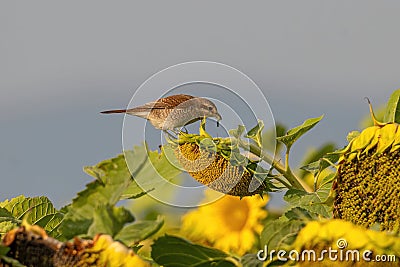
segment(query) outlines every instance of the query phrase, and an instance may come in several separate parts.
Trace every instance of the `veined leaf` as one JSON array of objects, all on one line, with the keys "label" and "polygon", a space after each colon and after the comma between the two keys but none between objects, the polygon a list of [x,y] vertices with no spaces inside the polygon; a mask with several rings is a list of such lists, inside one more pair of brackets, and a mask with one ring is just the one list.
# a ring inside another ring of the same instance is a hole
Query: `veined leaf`
[{"label": "veined leaf", "polygon": [[157,239],[152,246],[151,256],[157,264],[167,267],[188,267],[192,266],[201,267],[215,266],[222,267],[229,267],[240,266],[238,261],[231,256],[219,250],[197,245],[180,238],[166,235]]},{"label": "veined leaf", "polygon": [[153,220],[139,221],[127,225],[122,228],[115,237],[114,239],[122,242],[127,246],[131,247],[137,244],[138,242],[146,239],[160,230],[163,225],[164,221],[161,217],[158,217],[157,220]]},{"label": "veined leaf", "polygon": [[281,249],[286,250],[291,249],[291,246],[296,239],[298,234],[303,227],[309,222],[314,220],[318,220],[318,214],[310,212],[302,208],[298,207],[294,207],[285,212],[282,216],[277,219],[269,221],[265,226],[261,234],[261,247],[264,251],[263,255],[265,261],[263,266],[282,266],[286,262],[282,262],[276,257],[276,253],[270,257],[270,252],[273,250],[277,251]]},{"label": "veined leaf", "polygon": [[89,228],[87,232],[89,236],[94,236],[99,233],[106,234],[110,234],[108,235],[114,236],[121,230],[126,223],[134,221],[134,217],[132,215],[128,210],[123,207],[118,207],[107,205],[103,207],[99,207],[94,211],[93,216],[93,221]]},{"label": "veined leaf", "polygon": [[237,129],[233,129],[229,130],[229,135],[233,136],[234,137],[240,139],[243,134],[245,131],[245,126],[241,125],[240,126],[239,124]]},{"label": "veined leaf", "polygon": [[263,262],[259,260],[256,254],[247,254],[243,256],[242,256],[240,260],[241,263],[243,267],[261,267],[263,266]]},{"label": "veined leaf", "polygon": [[[336,146],[332,143],[327,143],[317,149],[310,152],[306,155],[302,164],[305,165],[299,168],[305,171],[311,172],[314,176],[318,173],[323,171],[323,170],[331,165],[330,163],[335,163],[339,159],[339,155],[333,154],[328,154],[335,150]],[[300,172],[300,176],[302,179],[305,175],[304,172]]]},{"label": "veined leaf", "polygon": [[283,143],[288,147],[292,147],[290,146],[296,141],[304,134],[314,127],[323,117],[323,115],[321,116],[316,118],[312,118],[308,119],[301,125],[291,129],[286,133],[286,135],[279,137],[277,137],[277,140],[282,142]]},{"label": "veined leaf", "polygon": [[399,89],[395,91],[394,91],[390,97],[386,106],[386,111],[384,117],[384,122],[389,123],[394,123],[392,122],[399,123],[400,123],[400,89]]},{"label": "veined leaf", "polygon": [[[86,185],[86,189],[78,193],[77,197],[73,201],[71,205],[67,207],[68,211],[60,227],[60,229],[65,237],[68,239],[78,235],[87,234],[90,227],[93,222],[94,218],[98,212],[98,209],[115,205],[120,200],[121,196],[132,182],[131,176],[124,159],[123,155],[120,155],[115,158],[101,162],[93,167],[86,167],[85,171],[98,179]],[[137,155],[138,168],[139,168],[147,155]]]},{"label": "veined leaf", "polygon": [[[13,216],[15,220],[21,220],[25,218],[29,224],[38,225],[45,229],[48,234],[54,237],[59,237],[60,235],[57,231],[59,224],[63,218],[64,215],[56,209],[48,198],[43,196],[39,197],[25,197],[21,195],[15,198],[0,203],[0,207],[6,210]],[[7,226],[10,227],[11,219]]]},{"label": "veined leaf", "polygon": [[[8,210],[4,208],[0,208],[0,239],[6,233],[19,225],[21,221],[15,218]],[[0,247],[1,249],[1,245]]]},{"label": "veined leaf", "polygon": [[249,131],[245,136],[255,141],[259,147],[262,147],[262,131],[264,128],[264,124],[262,120],[259,120],[257,126],[256,126]]},{"label": "veined leaf", "polygon": [[325,218],[329,218],[333,216],[330,211],[330,207],[324,203],[328,198],[330,190],[332,184],[331,180],[330,183],[324,183],[316,192],[308,193],[304,191],[296,189],[290,189],[285,193],[284,199],[293,207],[299,207],[304,209],[310,212],[319,214]]},{"label": "veined leaf", "polygon": [[[106,232],[111,235],[117,234],[125,223],[131,222],[134,219],[129,216],[117,216],[116,213],[122,211],[112,206],[122,199],[139,197],[147,192],[156,188],[160,183],[159,176],[171,179],[181,172],[168,163],[168,159],[161,155],[156,151],[152,151],[148,152],[145,146],[140,147],[136,147],[131,151],[125,151],[124,155],[120,155],[114,158],[103,161],[92,167],[86,167],[85,171],[96,178],[96,180],[88,184],[86,189],[78,193],[78,195],[73,201],[71,205],[66,208],[67,212],[63,222],[60,227],[63,233],[68,239],[78,235],[87,234],[92,235],[98,232]],[[121,221],[115,223],[116,217],[125,218]],[[128,170],[127,161],[129,165]]]},{"label": "veined leaf", "polygon": [[121,199],[130,199],[139,197],[148,192],[161,188],[165,184],[172,181],[173,179],[177,179],[179,175],[183,172],[170,163],[170,159],[166,156],[164,152],[160,154],[156,151],[147,151],[146,147],[135,147],[133,153],[125,153],[127,162],[132,170],[131,164],[135,162],[140,154],[147,155],[147,159],[133,174],[134,182],[130,184],[121,196]]},{"label": "veined leaf", "polygon": [[273,250],[278,250],[286,247],[293,243],[298,233],[304,226],[305,222],[298,220],[283,220],[277,219],[279,220],[274,220],[267,223],[264,228],[261,234],[261,243],[262,247],[267,246],[268,251]]}]

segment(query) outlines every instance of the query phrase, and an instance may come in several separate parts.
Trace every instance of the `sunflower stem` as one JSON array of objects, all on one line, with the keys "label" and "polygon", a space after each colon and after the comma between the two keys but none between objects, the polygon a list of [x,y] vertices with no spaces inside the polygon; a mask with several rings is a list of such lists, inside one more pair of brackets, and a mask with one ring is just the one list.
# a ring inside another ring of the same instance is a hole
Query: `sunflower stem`
[{"label": "sunflower stem", "polygon": [[282,165],[279,161],[275,160],[272,156],[262,151],[260,147],[256,146],[255,144],[249,143],[239,139],[237,139],[238,143],[240,147],[249,151],[259,157],[264,161],[269,164],[285,177],[290,184],[292,188],[302,190],[307,192],[311,192],[311,189],[307,186],[300,182],[300,178],[297,177],[291,170],[288,163],[289,159],[289,148],[286,153],[285,160],[285,165],[287,166]]}]

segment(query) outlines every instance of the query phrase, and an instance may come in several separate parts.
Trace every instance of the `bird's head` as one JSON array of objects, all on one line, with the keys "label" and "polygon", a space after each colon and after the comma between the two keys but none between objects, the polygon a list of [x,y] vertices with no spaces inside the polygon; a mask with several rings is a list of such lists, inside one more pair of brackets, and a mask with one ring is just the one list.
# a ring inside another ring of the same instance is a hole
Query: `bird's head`
[{"label": "bird's head", "polygon": [[207,99],[203,98],[197,98],[198,100],[198,106],[201,111],[202,115],[206,117],[213,117],[217,119],[217,121],[220,121],[222,118],[220,114],[218,112],[217,108],[214,103]]}]

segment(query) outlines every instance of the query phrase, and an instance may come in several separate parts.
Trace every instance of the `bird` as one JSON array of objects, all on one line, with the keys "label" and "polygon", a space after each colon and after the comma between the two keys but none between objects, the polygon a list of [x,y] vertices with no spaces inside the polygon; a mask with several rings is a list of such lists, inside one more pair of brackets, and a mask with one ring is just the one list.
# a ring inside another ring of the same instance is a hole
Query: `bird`
[{"label": "bird", "polygon": [[216,118],[218,127],[219,122],[222,118],[213,102],[205,98],[184,94],[176,94],[178,95],[173,95],[150,102],[140,106],[129,109],[106,110],[100,113],[105,114],[124,113],[127,114],[132,115],[146,119],[157,129],[165,131],[170,130],[174,132],[179,128],[197,121],[205,117],[211,117]]}]

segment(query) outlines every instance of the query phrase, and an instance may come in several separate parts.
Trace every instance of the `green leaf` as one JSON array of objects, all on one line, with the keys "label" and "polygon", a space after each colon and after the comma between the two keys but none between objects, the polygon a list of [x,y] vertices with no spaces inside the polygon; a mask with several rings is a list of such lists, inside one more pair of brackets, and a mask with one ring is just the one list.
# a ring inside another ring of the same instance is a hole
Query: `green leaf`
[{"label": "green leaf", "polygon": [[240,149],[233,149],[230,154],[230,158],[229,158],[231,166],[246,166],[248,161],[248,158],[241,154],[239,150]]},{"label": "green leaf", "polygon": [[240,261],[243,267],[261,267],[263,266],[263,262],[259,260],[256,254],[247,254],[241,257]]},{"label": "green leaf", "polygon": [[[78,235],[86,235],[94,220],[94,216],[99,216],[99,209],[114,206],[121,198],[124,193],[131,184],[135,184],[132,179],[126,164],[124,154],[108,160],[101,162],[95,166],[85,168],[85,172],[95,177],[96,180],[86,185],[86,189],[78,193],[77,197],[73,201],[71,205],[67,207],[68,211],[60,227],[60,229],[66,238],[69,239]],[[134,155],[136,162],[136,169],[132,170],[134,173],[139,171],[146,161],[147,155],[144,153],[138,153]],[[139,189],[136,194],[142,193],[144,191]],[[128,155],[136,153],[133,151],[127,153]]]},{"label": "green leaf", "polygon": [[[9,247],[2,246],[0,243],[0,266],[5,266],[20,267],[24,267],[26,266],[18,262],[18,260],[16,260],[10,257],[7,257],[6,255],[10,249]],[[3,264],[5,263],[9,264],[7,265]]]},{"label": "green leaf", "polygon": [[326,143],[320,147],[316,150],[313,150],[306,155],[304,159],[302,165],[305,165],[299,168],[304,171],[300,171],[299,175],[302,179],[306,175],[305,171],[310,172],[315,176],[318,173],[323,172],[321,171],[330,166],[330,162],[335,163],[338,159],[340,155],[328,154],[336,149],[335,144],[331,143]]},{"label": "green leaf", "polygon": [[202,151],[203,150],[210,152],[217,152],[217,148],[215,143],[214,142],[211,138],[204,138],[200,140],[199,147]]},{"label": "green leaf", "polygon": [[126,245],[130,247],[134,246],[139,242],[146,239],[160,230],[163,225],[164,221],[160,216],[157,220],[138,221],[127,225],[122,228],[115,237],[114,239],[122,242]]},{"label": "green leaf", "polygon": [[237,129],[233,129],[229,130],[229,134],[234,137],[240,139],[243,134],[245,131],[245,126],[241,125],[240,126],[239,124]]},{"label": "green leaf", "polygon": [[262,147],[262,131],[264,128],[264,124],[262,120],[259,120],[257,126],[256,126],[249,131],[245,136],[255,141],[259,147]]},{"label": "green leaf", "polygon": [[309,193],[302,190],[294,189],[289,189],[284,196],[284,200],[288,202],[292,207],[300,207],[310,212],[316,213],[320,215],[325,218],[331,218],[332,216],[330,211],[330,207],[323,203],[328,199],[331,183],[326,183],[325,185],[315,192]]},{"label": "green leaf", "polygon": [[146,161],[138,168],[136,170],[133,175],[134,181],[122,194],[121,199],[130,199],[139,197],[148,192],[162,188],[163,185],[168,183],[175,179],[178,179],[179,174],[183,172],[174,166],[164,152],[160,154],[156,151],[147,151],[147,147],[141,146],[143,147],[136,147],[132,153],[125,153],[127,161],[131,169],[136,167],[131,165],[142,155],[146,155]]},{"label": "green leaf", "polygon": [[318,220],[318,214],[311,212],[303,208],[299,207],[295,207],[288,210],[282,215],[280,219],[283,220],[297,220],[301,221],[306,222],[313,220]]},{"label": "green leaf", "polygon": [[[269,221],[265,226],[261,234],[261,244],[264,250],[267,250],[267,253],[273,250],[278,251],[276,250],[282,249],[286,250],[290,249],[292,244],[295,240],[298,234],[303,227],[310,221],[319,219],[317,214],[308,211],[302,208],[298,207],[294,207],[285,212],[282,216],[277,219]],[[267,257],[266,260],[267,266],[280,266],[284,263],[279,261],[276,257],[272,258]]]},{"label": "green leaf", "polygon": [[6,233],[19,225],[21,221],[15,218],[8,210],[4,208],[0,208],[0,239]]},{"label": "green leaf", "polygon": [[93,214],[93,222],[90,226],[87,232],[89,236],[94,236],[98,233],[108,234],[114,237],[122,228],[126,223],[134,221],[134,217],[132,215],[128,210],[123,207],[117,207],[108,205],[103,207],[98,207]]},{"label": "green leaf", "polygon": [[0,244],[0,256],[6,255],[10,249],[9,247],[4,246]]},{"label": "green leaf", "polygon": [[277,140],[283,142],[287,147],[291,147],[296,140],[297,140],[304,134],[314,127],[323,117],[323,114],[322,116],[315,118],[308,119],[301,125],[291,129],[286,133],[286,135],[279,137],[277,137]]},{"label": "green leaf", "polygon": [[390,97],[386,106],[386,111],[384,116],[384,120],[383,122],[387,123],[391,123],[395,122],[396,123],[400,123],[400,89],[394,91]]},{"label": "green leaf", "polygon": [[[4,263],[8,264],[3,266],[22,267],[26,267],[26,265],[21,264],[19,261],[10,257],[4,256],[0,256],[0,263]],[[2,266],[4,265],[0,265]]]},{"label": "green leaf", "polygon": [[[52,203],[48,198],[43,196],[39,197],[25,197],[21,195],[15,198],[0,203],[0,207],[5,209],[13,216],[15,220],[22,220],[22,218],[25,218],[29,224],[33,224],[38,225],[45,229],[49,235],[55,237],[59,237],[60,235],[57,231],[59,224],[62,219],[64,215],[55,209]],[[12,227],[9,223],[7,227]]]},{"label": "green leaf", "polygon": [[230,267],[239,266],[239,262],[231,256],[219,250],[197,245],[183,239],[173,236],[166,235],[157,239],[152,246],[151,256],[157,264],[167,267],[191,267],[189,266],[204,267],[214,266],[223,267]]},{"label": "green leaf", "polygon": [[298,233],[304,226],[305,222],[298,220],[283,220],[277,219],[279,220],[274,220],[267,223],[264,228],[261,234],[261,246],[267,245],[268,251],[281,249],[286,248],[294,242],[296,238]]},{"label": "green leaf", "polygon": [[[86,167],[85,171],[96,178],[96,180],[88,184],[86,189],[79,193],[70,206],[66,208],[67,212],[60,228],[65,236],[69,239],[78,235],[85,235],[90,232],[91,237],[97,231],[107,231],[110,235],[115,234],[120,230],[122,226],[120,222],[113,222],[117,211],[122,211],[112,207],[122,199],[139,197],[167,182],[179,174],[180,171],[171,165],[166,157],[156,151],[147,151],[146,146],[140,146],[131,151],[125,151],[125,155],[120,155],[114,158],[103,161],[92,167]],[[103,215],[104,217],[104,222],[100,222]],[[123,223],[131,221],[127,219]],[[165,179],[160,179],[161,175]],[[130,168],[127,167],[127,161]]]}]

